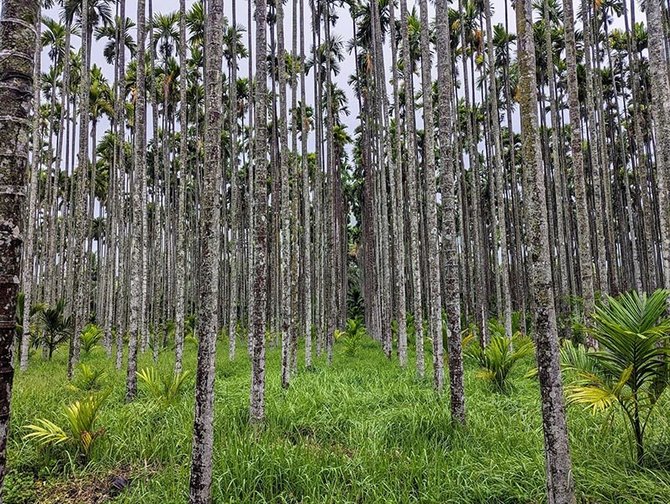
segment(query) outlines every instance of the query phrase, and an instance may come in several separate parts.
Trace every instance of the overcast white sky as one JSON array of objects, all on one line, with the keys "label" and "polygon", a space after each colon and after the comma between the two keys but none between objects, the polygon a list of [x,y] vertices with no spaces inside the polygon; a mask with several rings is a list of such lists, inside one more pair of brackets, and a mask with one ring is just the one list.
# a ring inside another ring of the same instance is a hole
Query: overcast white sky
[{"label": "overcast white sky", "polygon": [[[347,83],[349,76],[354,72],[353,55],[347,54],[347,58],[341,65],[341,73],[336,79],[337,85],[347,93],[351,115],[342,119],[352,130],[356,123],[357,108],[355,96]],[[336,26],[331,30],[334,36],[340,36],[346,43],[353,35],[349,10],[338,8],[339,19]],[[92,53],[92,62],[101,67],[111,82],[113,78],[113,68],[104,61],[102,50],[105,41],[94,42]],[[154,12],[169,12],[179,10],[179,0],[154,0],[153,5]],[[290,51],[291,45],[292,0],[288,0],[285,6],[285,29],[286,47]],[[246,29],[249,0],[237,0],[237,23]],[[305,10],[306,51],[309,52],[312,45],[309,0],[304,0]],[[503,0],[493,0],[494,12],[494,23],[503,22]],[[137,9],[137,0],[126,0],[126,15],[132,19],[136,19]],[[230,20],[232,16],[232,1],[224,0],[224,9],[226,17]],[[246,76],[248,71],[247,59],[240,61],[239,76]],[[55,18],[59,17],[59,10],[54,8],[45,11],[44,15]],[[307,100],[310,105],[314,103],[312,88],[308,81]],[[49,62],[45,52],[42,63],[44,69],[48,68]],[[416,3],[418,13],[418,2],[408,0],[409,10]],[[388,70],[390,62],[390,54],[386,54],[385,61]],[[79,45],[79,40],[74,37],[72,42],[75,47]],[[187,0],[187,8],[193,4],[195,0]],[[246,32],[243,38],[246,47]],[[433,9],[429,1],[429,9]],[[387,75],[390,80],[390,70]],[[399,11],[395,15],[399,17]],[[388,39],[386,45],[388,51]]]},{"label": "overcast white sky", "polygon": [[[357,104],[354,94],[347,84],[348,77],[354,72],[353,55],[348,54],[345,60],[341,65],[341,74],[335,78],[337,85],[345,91],[349,100],[349,108],[352,115],[341,119],[348,125],[351,135],[356,124]],[[332,30],[333,36],[340,36],[345,42],[352,37],[351,17],[347,9],[338,8],[339,19],[337,24]],[[113,78],[113,68],[104,61],[102,50],[105,41],[94,42],[92,53],[92,62],[101,67],[111,82]],[[285,8],[285,42],[287,49],[291,49],[292,0],[287,0]],[[179,9],[179,0],[154,0],[153,7],[155,12],[170,12]],[[247,13],[249,2],[254,0],[236,0],[238,24],[247,29]],[[304,0],[305,8],[306,53],[309,52],[312,45],[311,34],[311,21],[309,5],[309,0]],[[504,10],[505,0],[492,0],[494,24],[504,23]],[[137,9],[137,0],[126,0],[126,13],[129,18],[136,19]],[[224,0],[224,9],[226,17],[230,20],[232,16],[232,0]],[[239,76],[246,76],[248,72],[247,59],[240,61]],[[309,77],[307,88],[307,104],[314,104],[312,88]],[[514,32],[514,10],[508,1],[510,30]],[[391,59],[388,51],[389,44],[387,39],[385,61],[387,69],[387,78],[390,78],[389,66]],[[49,9],[44,14],[51,17],[59,17],[59,9]],[[413,0],[407,0],[409,10],[415,5],[418,13],[418,3]],[[43,58],[43,71],[47,68],[49,63],[45,52]],[[622,20],[614,20],[614,26],[623,26]],[[73,46],[79,46],[79,40],[73,37]],[[422,121],[419,113],[416,121],[420,128]],[[195,0],[187,0],[187,8],[193,4]],[[638,12],[637,19],[644,20],[644,15]],[[433,8],[432,2],[428,2],[432,17]],[[415,89],[420,89],[418,80],[415,84]],[[246,46],[246,32],[243,39]],[[576,6],[580,0],[574,0]],[[107,125],[101,124],[101,130]],[[399,16],[398,9],[395,16]],[[389,97],[391,92],[389,87]]]}]

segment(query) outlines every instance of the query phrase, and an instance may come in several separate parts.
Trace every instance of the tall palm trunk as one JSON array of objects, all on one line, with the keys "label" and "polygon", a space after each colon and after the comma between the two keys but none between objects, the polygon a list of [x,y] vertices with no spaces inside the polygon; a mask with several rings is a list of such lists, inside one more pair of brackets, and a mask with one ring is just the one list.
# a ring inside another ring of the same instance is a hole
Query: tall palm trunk
[{"label": "tall palm trunk", "polygon": [[406,118],[405,131],[408,139],[407,150],[407,186],[409,206],[410,234],[409,244],[411,257],[410,261],[412,266],[412,285],[413,303],[412,310],[414,318],[415,341],[416,347],[416,369],[419,377],[423,377],[425,373],[423,342],[423,325],[421,283],[420,254],[419,246],[421,241],[419,233],[418,208],[416,182],[417,178],[416,173],[416,139],[414,119],[414,101],[412,64],[410,52],[409,31],[409,23],[406,0],[400,0],[401,18],[401,31],[403,47],[403,67],[405,83],[405,112]]},{"label": "tall palm trunk", "polygon": [[[39,124],[40,114],[39,115],[41,92],[41,43],[38,43],[35,52],[34,61],[33,89],[34,105],[32,132],[32,158],[29,181],[28,213],[24,257],[24,265],[22,269],[22,281],[24,297],[24,305],[22,325],[22,334],[20,348],[20,371],[27,371],[30,343],[30,316],[32,301],[33,274],[35,226],[35,216],[37,205],[38,188],[37,181],[40,164],[40,149],[41,141]],[[36,38],[40,41],[41,33],[41,22],[36,22]],[[41,15],[38,11],[38,20]]]},{"label": "tall palm trunk", "polygon": [[563,15],[566,43],[566,62],[568,97],[569,119],[571,131],[571,144],[577,223],[579,260],[584,314],[589,315],[594,311],[594,285],[591,240],[591,230],[586,190],[584,159],[582,148],[582,133],[578,83],[577,78],[577,58],[574,21],[574,14],[572,0],[564,2]]},{"label": "tall palm trunk", "polygon": [[14,369],[12,359],[12,349],[15,333],[15,319],[20,273],[23,224],[22,213],[25,199],[24,190],[28,165],[31,101],[34,94],[33,79],[35,56],[37,45],[36,26],[39,21],[40,6],[38,0],[3,0],[0,22],[0,107],[2,111],[0,119],[0,168],[3,190],[0,195],[0,265],[2,272],[0,279],[0,502],[2,498],[2,487],[6,470],[6,452]]},{"label": "tall palm trunk", "polygon": [[447,0],[438,0],[436,4],[436,29],[438,64],[438,93],[440,163],[442,206],[442,241],[446,256],[445,281],[448,357],[450,380],[450,399],[452,419],[457,423],[465,424],[464,376],[461,340],[460,284],[459,279],[457,240],[455,214],[454,169],[452,139],[453,133],[451,91],[453,83],[452,62],[452,54],[449,35],[448,6]]},{"label": "tall palm trunk", "polygon": [[267,185],[268,180],[267,165],[267,113],[266,96],[267,92],[266,39],[267,0],[257,0],[255,8],[256,28],[256,67],[254,101],[255,116],[254,165],[254,204],[255,220],[253,249],[254,255],[252,285],[253,306],[250,314],[252,346],[252,378],[250,398],[250,418],[254,423],[263,421],[265,410],[264,400],[265,386],[265,336],[267,297]]},{"label": "tall palm trunk", "polygon": [[310,249],[312,245],[312,231],[311,192],[309,170],[307,160],[308,150],[309,122],[307,116],[306,100],[305,63],[305,35],[304,0],[300,0],[300,76],[300,116],[302,120],[301,131],[301,165],[303,200],[303,267],[304,309],[305,351],[305,367],[310,368],[312,364],[312,256]]},{"label": "tall palm trunk", "polygon": [[[286,87],[287,83],[286,68],[286,56],[284,34],[284,13],[283,2],[276,3],[277,50],[279,85],[279,112],[278,123],[275,127],[279,129],[280,187],[280,211],[281,225],[280,244],[281,304],[281,327],[282,347],[281,380],[282,385],[285,389],[289,384],[292,358],[291,353],[290,329],[291,313],[291,297],[290,246],[291,242],[290,227],[289,155],[287,121],[287,106]],[[273,193],[273,206],[275,198]]]},{"label": "tall palm trunk", "polygon": [[539,132],[537,116],[538,104],[537,96],[535,48],[533,33],[531,1],[527,0],[516,0],[519,74],[519,88],[524,175],[530,199],[528,213],[529,220],[528,239],[531,255],[531,282],[535,299],[535,318],[536,352],[541,393],[544,435],[548,502],[552,504],[575,504],[575,498],[560,368],[557,326],[551,276],[546,199],[545,176],[539,142]]},{"label": "tall palm trunk", "polygon": [[199,340],[196,382],[196,397],[190,485],[190,504],[209,504],[211,499],[213,440],[215,362],[217,327],[217,278],[214,271],[218,266],[218,229],[216,216],[219,212],[219,167],[221,160],[221,93],[222,85],[221,72],[223,11],[223,0],[209,0],[207,14],[205,75],[206,128],[205,137],[205,169],[203,178],[201,215],[200,220],[202,244],[199,272],[199,303],[197,320]]},{"label": "tall palm trunk", "polygon": [[426,191],[425,198],[428,239],[429,288],[430,328],[433,347],[433,363],[434,387],[439,392],[443,390],[444,373],[442,333],[440,263],[437,222],[435,168],[433,99],[431,73],[431,55],[429,33],[429,20],[427,0],[420,0],[420,9],[421,31],[420,35],[421,51],[421,65],[423,100],[424,138],[424,174]]},{"label": "tall palm trunk", "polygon": [[145,185],[146,172],[146,83],[145,46],[145,14],[146,0],[138,0],[137,9],[137,58],[134,148],[134,158],[132,200],[132,240],[131,247],[130,308],[128,359],[126,387],[126,401],[133,401],[137,393],[137,380],[136,373],[137,367],[138,339],[144,309],[143,298],[143,215],[146,215],[146,202],[143,194]]},{"label": "tall palm trunk", "polygon": [[188,85],[186,54],[186,9],[185,0],[180,0],[179,31],[180,35],[179,52],[180,76],[180,119],[179,180],[177,247],[176,248],[177,256],[176,261],[177,265],[176,280],[175,349],[175,374],[181,373],[184,344],[184,322],[185,286],[186,278],[185,263],[186,193],[188,161],[187,89]]},{"label": "tall palm trunk", "polygon": [[405,244],[404,200],[402,147],[402,138],[400,134],[401,123],[398,72],[397,46],[394,2],[389,2],[389,19],[392,63],[393,99],[393,113],[396,120],[395,151],[389,154],[392,159],[395,155],[395,162],[391,167],[396,169],[389,176],[392,204],[391,208],[393,224],[393,252],[395,263],[395,270],[394,274],[397,303],[396,313],[398,330],[398,355],[400,367],[406,367],[408,358],[407,353],[406,279],[405,270],[406,251]]},{"label": "tall palm trunk", "polygon": [[81,8],[81,49],[82,65],[80,81],[79,116],[79,146],[75,209],[74,218],[76,251],[74,255],[74,284],[73,289],[75,294],[74,313],[74,326],[70,341],[70,352],[68,362],[68,378],[72,377],[75,366],[79,360],[80,346],[79,336],[88,318],[90,307],[87,295],[90,276],[81,273],[88,272],[87,259],[87,248],[88,240],[86,234],[89,229],[88,222],[87,192],[89,157],[89,113],[90,91],[90,71],[88,25],[89,27],[89,0],[83,0]]}]

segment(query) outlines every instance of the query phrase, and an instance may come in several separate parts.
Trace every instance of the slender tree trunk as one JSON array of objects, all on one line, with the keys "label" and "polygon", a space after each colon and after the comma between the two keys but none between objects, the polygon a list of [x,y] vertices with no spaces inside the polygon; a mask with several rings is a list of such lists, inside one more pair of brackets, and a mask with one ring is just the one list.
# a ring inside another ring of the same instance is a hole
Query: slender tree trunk
[{"label": "slender tree trunk", "polygon": [[[291,366],[292,359],[291,354],[290,329],[291,315],[291,295],[290,246],[291,242],[290,227],[289,149],[288,145],[286,80],[286,56],[284,36],[284,11],[283,2],[276,2],[276,18],[278,47],[277,51],[279,86],[279,111],[278,124],[280,149],[279,153],[280,167],[280,215],[281,221],[280,244],[281,298],[281,326],[282,348],[281,381],[282,387],[287,388],[290,380]],[[273,193],[273,207],[276,203],[275,197]]]},{"label": "slender tree trunk", "polygon": [[423,326],[421,284],[420,253],[419,247],[421,241],[419,233],[417,192],[416,187],[416,143],[414,117],[414,100],[412,76],[412,65],[409,47],[409,23],[406,0],[400,0],[401,16],[401,29],[403,48],[403,60],[405,84],[405,98],[406,132],[408,141],[407,150],[407,187],[409,204],[410,238],[409,244],[411,253],[412,277],[413,308],[416,351],[416,365],[417,375],[422,378],[425,373],[425,369],[423,345]]},{"label": "slender tree trunk", "polygon": [[268,179],[267,168],[267,137],[266,130],[267,112],[266,97],[267,91],[266,48],[267,38],[266,34],[267,0],[257,0],[255,8],[256,28],[256,67],[254,101],[255,115],[254,172],[254,202],[255,222],[253,250],[254,254],[252,285],[253,306],[251,311],[252,365],[252,378],[250,400],[250,418],[253,423],[263,422],[265,412],[264,396],[265,390],[265,336],[267,301],[267,186]]},{"label": "slender tree trunk", "polygon": [[76,192],[74,219],[76,252],[74,254],[74,262],[73,269],[75,273],[73,289],[75,294],[75,302],[73,307],[74,321],[73,331],[70,340],[70,350],[68,362],[68,378],[73,377],[74,367],[79,362],[80,344],[80,334],[86,323],[90,309],[87,294],[90,277],[81,273],[87,271],[87,251],[88,240],[86,234],[88,230],[87,188],[89,159],[89,121],[90,75],[88,53],[89,39],[87,35],[89,22],[89,0],[83,0],[81,8],[81,41],[82,67],[80,81],[79,116],[79,145]]},{"label": "slender tree trunk", "polygon": [[179,83],[180,91],[180,138],[179,161],[179,182],[177,248],[176,296],[175,353],[175,374],[181,373],[184,344],[184,315],[186,270],[185,238],[186,226],[186,188],[188,177],[187,173],[188,167],[188,141],[187,90],[188,82],[186,69],[187,65],[186,58],[186,5],[185,0],[180,0],[179,33],[180,31],[179,60],[181,70]]},{"label": "slender tree trunk", "polygon": [[126,398],[128,402],[133,401],[137,393],[137,379],[136,375],[137,367],[138,339],[142,321],[142,314],[144,310],[143,297],[143,225],[145,221],[142,216],[146,214],[146,204],[143,192],[145,185],[141,180],[146,178],[146,99],[145,30],[145,0],[138,0],[137,11],[137,60],[134,147],[134,162],[132,192],[132,229],[130,291],[130,312]]},{"label": "slender tree trunk", "polygon": [[446,289],[445,294],[446,300],[448,361],[450,378],[450,394],[451,413],[453,421],[459,424],[465,424],[464,376],[461,340],[461,329],[460,290],[455,212],[455,187],[452,139],[453,133],[451,91],[453,83],[452,64],[452,54],[449,35],[448,4],[447,0],[437,0],[436,5],[436,29],[438,64],[438,97],[441,188],[442,204],[442,241],[446,258],[446,267],[444,271]]},{"label": "slender tree trunk", "polygon": [[526,185],[529,190],[529,217],[528,242],[531,253],[531,280],[535,302],[535,319],[536,351],[541,394],[547,476],[547,496],[549,504],[575,504],[575,498],[559,360],[559,347],[551,277],[544,169],[539,145],[538,112],[535,51],[533,33],[531,1],[527,0],[516,0],[519,74],[519,89],[522,136],[522,152]]},{"label": "slender tree trunk", "polygon": [[[39,124],[40,116],[39,112],[41,93],[41,42],[37,43],[34,59],[33,91],[32,162],[30,167],[28,209],[26,236],[22,274],[22,281],[24,297],[24,307],[22,325],[23,330],[21,339],[20,358],[20,371],[27,371],[28,363],[30,343],[30,315],[32,303],[34,241],[35,235],[35,216],[37,204],[38,188],[37,181],[40,164],[40,149],[41,141]],[[40,41],[41,33],[41,21],[38,21],[35,26],[37,40]],[[40,11],[36,19],[40,19]]]},{"label": "slender tree trunk", "polygon": [[395,171],[389,175],[392,203],[393,235],[393,253],[395,261],[395,270],[394,275],[397,300],[398,354],[400,367],[406,367],[408,358],[407,353],[407,323],[406,310],[407,306],[405,264],[406,252],[405,236],[403,170],[401,126],[400,103],[398,75],[397,45],[394,2],[390,2],[389,7],[389,18],[392,64],[393,102],[393,111],[396,121],[395,150],[390,155],[395,157],[394,167]]},{"label": "slender tree trunk", "polygon": [[563,14],[566,43],[566,59],[569,117],[571,132],[571,146],[576,208],[579,258],[584,315],[588,317],[594,311],[594,290],[592,249],[590,240],[591,230],[587,198],[584,164],[584,158],[582,148],[582,133],[578,83],[577,78],[577,61],[574,22],[574,14],[572,0],[564,2]]},{"label": "slender tree trunk", "polygon": [[421,48],[421,65],[423,100],[424,130],[424,176],[426,183],[425,203],[426,207],[426,220],[428,235],[429,292],[430,320],[430,328],[433,347],[433,363],[434,387],[439,392],[443,390],[444,373],[442,333],[440,263],[437,222],[435,168],[434,135],[434,124],[431,73],[431,55],[429,33],[429,18],[427,0],[420,0],[420,8],[421,30],[420,36]]},{"label": "slender tree trunk", "polygon": [[312,280],[312,256],[311,252],[312,240],[312,230],[311,191],[309,169],[307,161],[308,151],[309,121],[307,117],[306,99],[305,66],[305,37],[304,0],[300,0],[300,61],[301,65],[300,74],[300,116],[302,120],[301,131],[301,165],[303,200],[303,265],[304,299],[305,361],[305,366],[309,369],[312,365]]},{"label": "slender tree trunk", "polygon": [[205,76],[206,125],[205,142],[205,167],[202,191],[202,212],[200,220],[202,243],[200,262],[198,325],[199,344],[196,383],[196,396],[189,503],[194,504],[210,504],[211,498],[213,444],[214,396],[215,362],[217,330],[217,285],[214,271],[218,266],[217,243],[219,230],[216,226],[216,216],[219,212],[218,167],[221,161],[221,91],[222,85],[221,74],[223,10],[223,0],[209,0],[207,14]]}]

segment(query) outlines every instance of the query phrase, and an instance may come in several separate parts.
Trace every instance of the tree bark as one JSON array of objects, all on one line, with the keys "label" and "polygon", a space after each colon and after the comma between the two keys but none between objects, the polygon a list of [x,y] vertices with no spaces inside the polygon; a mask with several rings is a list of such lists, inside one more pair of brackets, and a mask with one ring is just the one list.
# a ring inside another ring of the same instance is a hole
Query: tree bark
[{"label": "tree bark", "polygon": [[132,199],[132,228],[130,290],[130,310],[128,356],[126,388],[126,401],[131,402],[137,394],[137,379],[136,375],[137,367],[138,339],[143,319],[142,314],[144,310],[143,297],[143,225],[146,221],[143,217],[146,213],[146,204],[143,192],[145,185],[141,180],[146,179],[146,86],[145,43],[145,12],[146,0],[138,0],[137,9],[137,60],[134,147],[134,159]]},{"label": "tree bark", "polygon": [[267,165],[267,112],[266,97],[267,93],[266,40],[267,0],[257,0],[255,8],[256,30],[256,64],[254,103],[255,115],[254,172],[254,206],[255,218],[254,241],[254,257],[252,281],[252,290],[253,304],[251,312],[252,370],[250,401],[250,418],[252,423],[263,422],[265,411],[264,399],[265,387],[265,336],[267,301],[267,184],[268,180]]},{"label": "tree bark", "polygon": [[524,173],[529,197],[528,222],[528,241],[531,257],[531,282],[534,296],[536,351],[541,394],[547,482],[547,496],[549,504],[575,504],[575,498],[559,359],[559,348],[550,261],[544,169],[539,144],[538,111],[535,51],[533,33],[531,2],[527,0],[516,0],[518,62],[519,66],[519,95],[522,134],[522,150]]},{"label": "tree bark", "polygon": [[14,369],[12,359],[12,347],[14,343],[16,307],[19,284],[23,235],[23,222],[21,214],[24,207],[26,177],[29,157],[30,117],[34,92],[33,79],[37,41],[36,30],[40,9],[38,0],[3,0],[0,21],[0,182],[2,188],[0,195],[0,280],[0,503],[2,499],[2,487],[6,470],[6,452]]},{"label": "tree bark", "polygon": [[202,244],[199,273],[199,304],[197,321],[199,341],[196,383],[196,394],[190,486],[190,504],[207,504],[211,502],[213,439],[215,363],[217,331],[217,298],[218,286],[214,271],[218,266],[217,242],[219,230],[216,224],[216,216],[219,212],[219,202],[218,173],[221,160],[221,74],[223,10],[223,0],[209,0],[207,14],[205,76],[206,121],[204,171],[201,203],[200,232]]}]

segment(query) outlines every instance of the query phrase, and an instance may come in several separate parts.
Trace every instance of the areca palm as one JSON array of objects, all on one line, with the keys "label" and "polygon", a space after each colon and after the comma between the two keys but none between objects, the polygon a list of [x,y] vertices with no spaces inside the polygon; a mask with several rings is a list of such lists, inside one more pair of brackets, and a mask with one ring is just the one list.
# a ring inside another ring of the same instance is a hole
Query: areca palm
[{"label": "areca palm", "polygon": [[587,353],[588,359],[575,360],[563,367],[577,372],[573,382],[566,390],[570,402],[584,405],[594,412],[605,411],[616,406],[623,413],[633,434],[637,462],[641,464],[644,458],[644,436],[650,416],[668,383],[668,337],[670,333],[670,319],[666,314],[666,304],[670,291],[658,290],[649,296],[635,292],[626,293],[617,298],[608,297],[607,302],[597,307],[593,316],[593,327],[589,330],[600,345],[601,351]]},{"label": "areca palm", "polygon": [[[123,43],[126,49],[128,49],[131,55],[134,56],[137,44],[129,31],[136,26],[133,20],[126,18],[125,23],[121,23],[121,19],[117,15],[114,19],[113,23],[101,25],[96,27],[94,32],[96,40],[100,40],[105,37],[109,41],[104,45],[103,54],[108,64],[112,64],[116,58],[119,44],[118,43],[119,39],[123,39]],[[121,36],[122,28],[125,33]]]},{"label": "areca palm", "polygon": [[[111,5],[111,0],[88,0],[88,31],[90,35],[95,27],[101,25],[107,25],[112,24],[113,19]],[[76,17],[79,24],[79,20],[82,8],[82,0],[65,0],[64,4],[63,17],[71,25]]]}]

